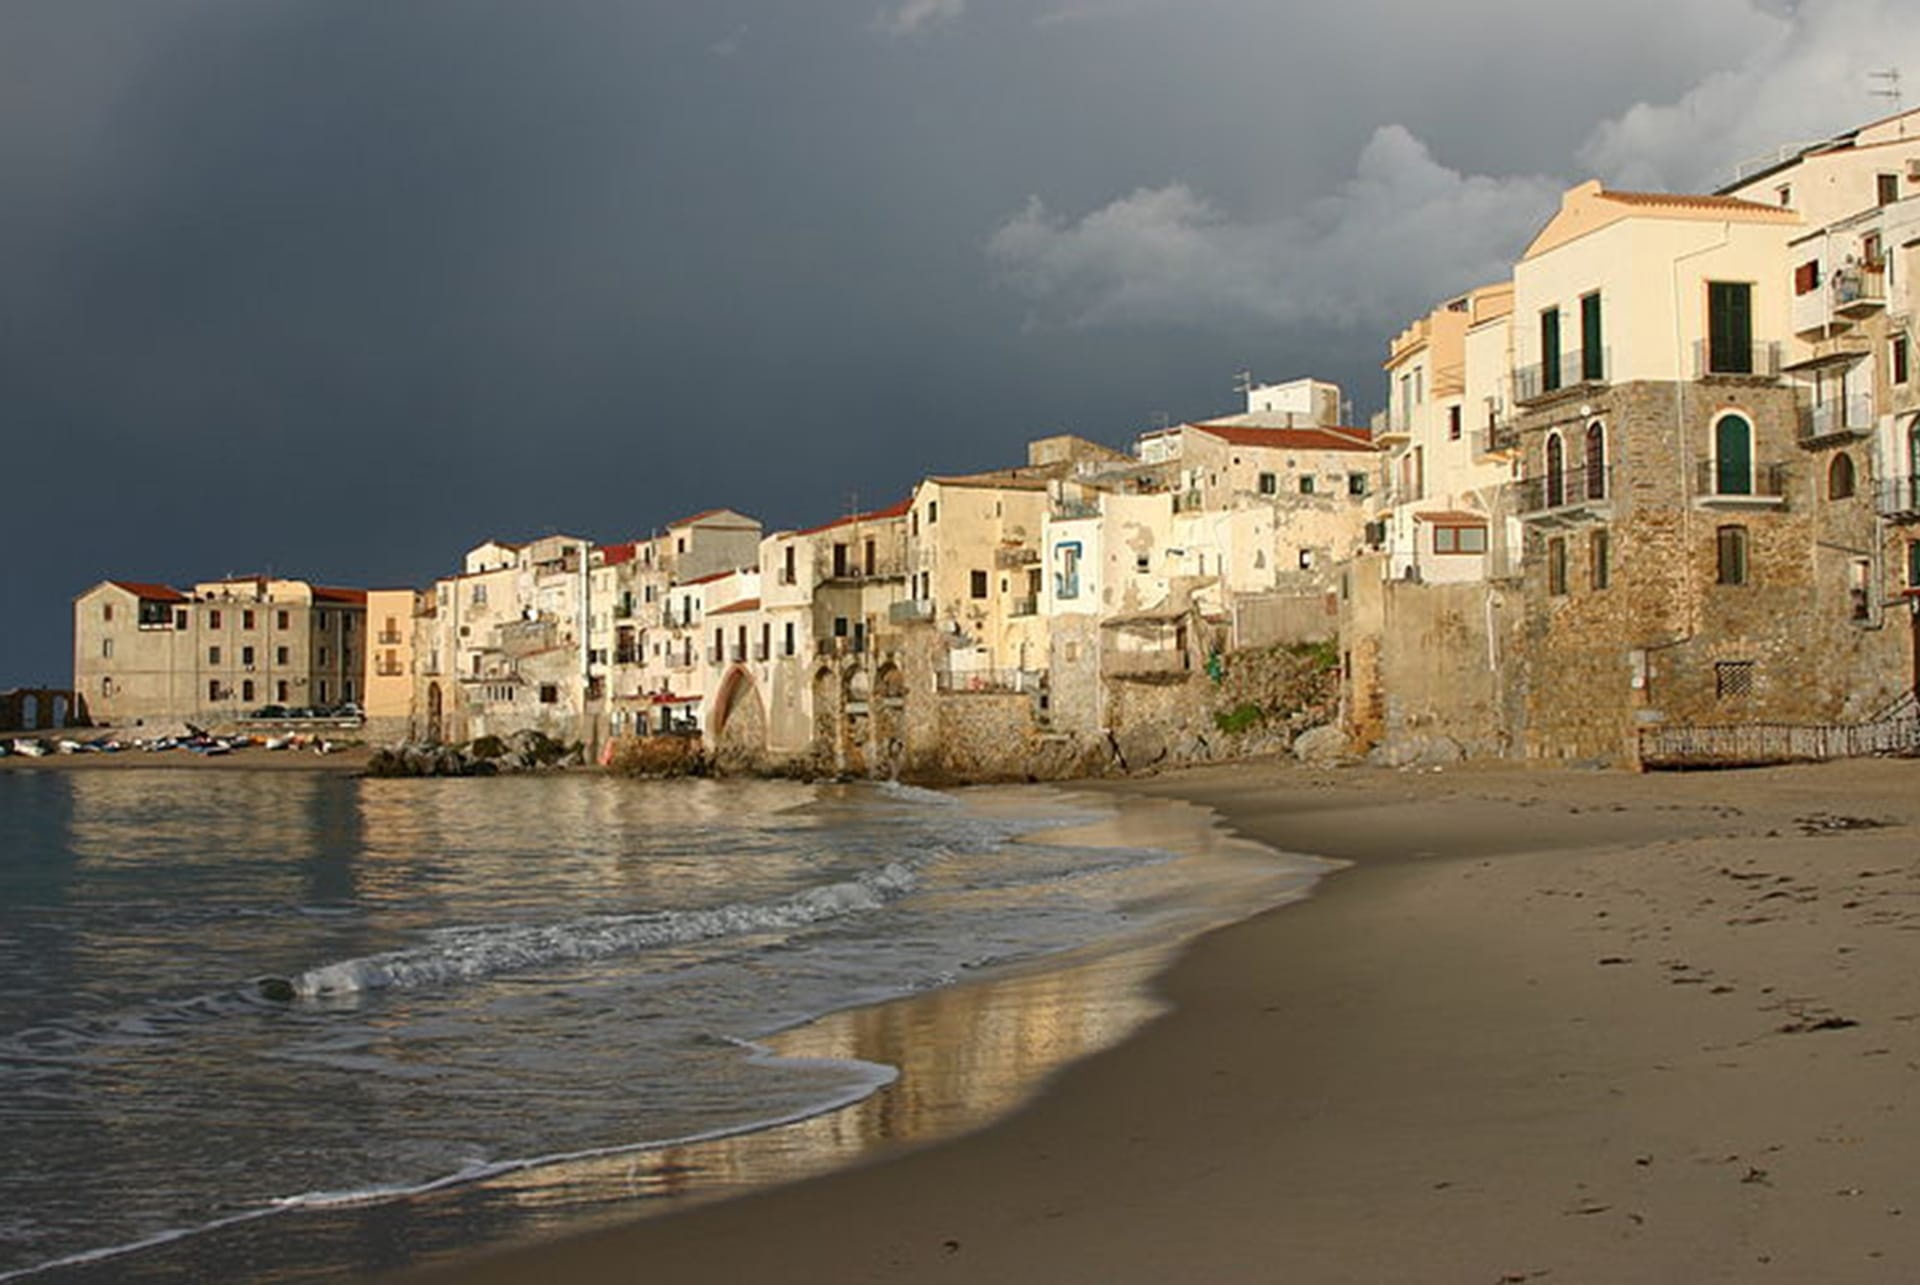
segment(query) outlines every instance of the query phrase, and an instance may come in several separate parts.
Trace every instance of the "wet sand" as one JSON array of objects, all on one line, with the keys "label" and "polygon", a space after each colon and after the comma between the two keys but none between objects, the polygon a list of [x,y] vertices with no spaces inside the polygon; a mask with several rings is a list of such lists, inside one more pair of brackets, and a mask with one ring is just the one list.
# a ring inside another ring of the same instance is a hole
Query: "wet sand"
[{"label": "wet sand", "polygon": [[[605,1229],[462,1260],[418,1276],[441,1279],[1135,1282],[1187,1280],[1341,1282],[1908,1281],[1920,1253],[1920,863],[1920,762],[1874,761],[1736,773],[1640,776],[1500,767],[1421,774],[1249,764],[1185,772],[1117,788],[1214,807],[1236,831],[1274,846],[1353,860],[1310,898],[1207,935],[1153,982],[1164,1011],[1120,1044],[1074,1063],[1026,1105],[985,1128],[933,1145],[868,1151],[869,1160],[816,1177]],[[939,1019],[940,995],[889,1006],[925,1061],[977,1057],[974,1036]],[[881,1096],[914,1092],[913,1071]]]}]

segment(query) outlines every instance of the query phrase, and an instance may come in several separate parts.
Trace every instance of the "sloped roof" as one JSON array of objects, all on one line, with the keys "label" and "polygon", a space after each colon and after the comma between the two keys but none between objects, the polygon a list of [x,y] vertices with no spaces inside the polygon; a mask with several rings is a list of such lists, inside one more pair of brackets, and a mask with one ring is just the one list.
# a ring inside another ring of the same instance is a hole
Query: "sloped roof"
[{"label": "sloped roof", "polygon": [[880,521],[904,517],[911,508],[911,497],[907,497],[886,508],[845,516],[823,524],[797,531],[792,534],[802,536],[818,534],[839,527],[871,521]]},{"label": "sloped roof", "polygon": [[311,590],[314,601],[321,601],[365,605],[367,595],[364,589],[337,587],[330,587],[315,585]]},{"label": "sloped roof", "polygon": [[600,546],[598,551],[602,556],[602,566],[616,566],[631,560],[637,555],[638,541],[630,541],[619,544]]},{"label": "sloped roof", "polygon": [[135,582],[110,579],[107,583],[132,594],[141,599],[155,601],[189,601],[188,595],[168,585],[150,582]]},{"label": "sloped roof", "polygon": [[1680,220],[1794,224],[1803,222],[1801,215],[1788,208],[1722,195],[1659,193],[1610,190],[1596,180],[1589,180],[1563,193],[1560,207],[1530,242],[1521,259],[1530,259],[1622,221],[1639,216]]},{"label": "sloped roof", "polygon": [[709,617],[720,615],[748,613],[759,610],[761,606],[761,601],[758,597],[742,600],[710,610],[706,613]]},{"label": "sloped roof", "polygon": [[1186,426],[1233,445],[1260,448],[1294,450],[1376,451],[1369,429],[1341,426],[1328,427],[1260,428],[1198,421]]}]

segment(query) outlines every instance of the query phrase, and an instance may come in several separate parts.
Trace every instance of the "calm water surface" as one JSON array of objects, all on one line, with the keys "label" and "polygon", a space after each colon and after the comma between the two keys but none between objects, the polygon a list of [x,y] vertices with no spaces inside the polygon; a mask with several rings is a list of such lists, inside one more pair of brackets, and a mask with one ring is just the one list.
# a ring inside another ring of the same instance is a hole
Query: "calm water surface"
[{"label": "calm water surface", "polygon": [[[459,781],[360,781],[322,772],[0,771],[0,1279],[321,1279],[394,1265],[634,1198],[681,1190],[714,1160],[688,1160],[693,1140],[744,1135],[727,1160],[826,1143],[860,1117],[823,1114],[871,1096],[919,1056],[953,1060],[934,1032],[887,1031],[855,1058],[790,1034],[775,1057],[760,1041],[806,1020],[1088,946],[1155,939],[1299,893],[1317,871],[1309,861],[1175,857],[1148,836],[1137,848],[1012,841],[1014,836],[1110,818],[1112,801],[1035,789],[937,794],[909,789],[740,782],[636,783],[586,775]],[[963,1027],[970,1043],[1031,1042],[1035,1014],[1075,1008],[1030,977],[1005,1016]],[[1075,1024],[1062,1057],[1111,1037]]]}]

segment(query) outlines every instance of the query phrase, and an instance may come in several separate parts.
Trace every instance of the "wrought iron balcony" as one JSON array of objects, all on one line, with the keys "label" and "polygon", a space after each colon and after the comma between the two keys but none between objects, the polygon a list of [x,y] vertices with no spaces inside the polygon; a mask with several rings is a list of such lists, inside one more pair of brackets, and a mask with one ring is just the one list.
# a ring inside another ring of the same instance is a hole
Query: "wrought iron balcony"
[{"label": "wrought iron balcony", "polygon": [[1612,482],[1610,465],[1592,469],[1586,468],[1569,469],[1557,474],[1525,478],[1515,483],[1516,508],[1522,515],[1530,517],[1605,503],[1610,498]]},{"label": "wrought iron balcony", "polygon": [[1756,464],[1749,469],[1722,466],[1720,461],[1707,460],[1698,462],[1694,482],[1694,494],[1703,504],[1733,506],[1750,503],[1775,506],[1785,498],[1789,477],[1788,467],[1782,463]]},{"label": "wrought iron balcony", "polygon": [[1852,317],[1865,316],[1886,306],[1885,269],[1862,265],[1838,267],[1832,274],[1830,284],[1833,311],[1842,315]]},{"label": "wrought iron balcony", "polygon": [[1693,346],[1693,369],[1695,379],[1729,378],[1774,379],[1781,374],[1781,346],[1777,341],[1739,345],[1715,344],[1705,340],[1696,340]]},{"label": "wrought iron balcony", "polygon": [[1557,358],[1517,369],[1514,373],[1514,397],[1517,405],[1552,397],[1571,389],[1609,383],[1611,378],[1610,348],[1580,349],[1560,354]]},{"label": "wrought iron balcony", "polygon": [[1876,497],[1878,514],[1891,520],[1905,522],[1920,519],[1920,476],[1882,478],[1878,484]]},{"label": "wrought iron balcony", "polygon": [[1800,437],[1803,442],[1810,443],[1846,437],[1869,436],[1875,425],[1872,395],[1862,393],[1830,400],[1817,405],[1803,405],[1800,410]]}]

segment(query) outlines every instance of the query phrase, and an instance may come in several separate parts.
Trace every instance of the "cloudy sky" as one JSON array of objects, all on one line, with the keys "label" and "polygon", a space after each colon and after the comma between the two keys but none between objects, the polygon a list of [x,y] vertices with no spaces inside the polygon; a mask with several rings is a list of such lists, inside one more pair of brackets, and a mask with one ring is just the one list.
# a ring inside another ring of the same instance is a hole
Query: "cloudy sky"
[{"label": "cloudy sky", "polygon": [[1154,423],[1234,410],[1234,372],[1340,381],[1363,419],[1380,401],[1378,365],[1388,335],[1449,292],[1499,277],[1567,185],[1594,174],[1620,185],[1700,190],[1727,180],[1737,162],[1886,114],[1870,71],[1899,66],[1920,104],[1920,0],[1617,0],[1603,9],[1503,0],[1318,4],[1207,0],[6,0],[0,7],[0,416],[11,549],[0,594],[0,685],[65,680],[72,596],[103,577],[186,580],[260,570],[370,586],[428,582],[478,539],[563,531],[620,540],[704,507],[730,504],[778,528],[894,501],[921,475],[1012,463],[1029,437],[1066,430],[1116,444]]}]

